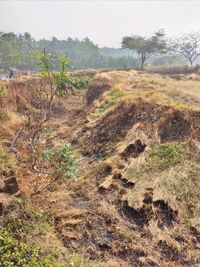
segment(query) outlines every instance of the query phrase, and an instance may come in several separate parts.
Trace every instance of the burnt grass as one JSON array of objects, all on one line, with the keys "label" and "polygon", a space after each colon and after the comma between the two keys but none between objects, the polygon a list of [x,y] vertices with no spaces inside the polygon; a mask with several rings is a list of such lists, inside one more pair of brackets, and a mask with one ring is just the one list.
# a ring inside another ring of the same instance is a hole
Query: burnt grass
[{"label": "burnt grass", "polygon": [[[84,192],[84,188],[80,189],[79,195],[83,195],[87,194],[87,198],[90,200],[86,206],[89,210],[90,214],[84,221],[84,229],[79,226],[76,230],[82,232],[82,238],[78,240],[78,251],[87,255],[91,260],[98,259],[103,262],[113,257],[126,262],[125,266],[166,266],[165,262],[171,262],[172,266],[186,266],[191,263],[191,259],[183,260],[188,257],[171,244],[162,239],[153,244],[148,248],[144,246],[144,249],[138,248],[137,243],[147,243],[152,241],[152,234],[148,231],[148,227],[152,221],[162,231],[173,231],[180,221],[178,210],[174,210],[164,198],[154,200],[153,195],[153,188],[147,188],[143,198],[142,205],[138,208],[133,208],[124,197],[130,190],[134,190],[135,183],[127,179],[123,174],[123,167],[117,170],[113,168],[112,164],[104,163],[101,168],[89,174],[92,184],[87,185],[87,193]],[[80,148],[82,154],[92,166],[96,166],[97,162],[103,162],[111,156],[116,154],[116,145],[124,139],[131,128],[138,123],[141,130],[146,134],[149,139],[154,138],[157,131],[161,143],[170,142],[177,142],[193,138],[200,141],[199,128],[200,117],[198,113],[182,111],[152,103],[146,102],[139,98],[135,101],[125,100],[114,109],[106,113],[104,117],[97,121],[93,127],[84,127],[85,131],[79,131],[76,140],[76,146]],[[130,158],[137,158],[145,152],[147,145],[139,139],[129,144],[118,156],[126,164]],[[108,177],[112,177],[111,185],[107,188],[96,188]],[[114,208],[113,214],[108,211],[100,211],[102,202]],[[199,240],[199,232],[195,228],[190,231],[189,240],[193,236],[194,240]],[[160,265],[155,262],[147,259],[155,254],[159,259]],[[135,239],[131,237],[136,232],[140,234],[141,239]],[[69,239],[66,244],[69,250],[72,244]],[[172,235],[172,240],[179,242],[176,235]],[[146,259],[147,263],[143,264],[140,260],[141,257]],[[126,235],[120,233],[119,229],[126,232]],[[77,202],[76,196],[72,201]]]},{"label": "burnt grass", "polygon": [[[94,127],[87,129],[86,133],[80,132],[78,144],[83,147],[82,152],[84,156],[95,157],[98,159],[103,159],[106,157],[111,155],[115,150],[116,144],[122,140],[133,126],[138,123],[140,124],[139,128],[144,131],[148,138],[150,139],[154,137],[157,130],[161,142],[166,143],[164,142],[182,141],[189,138],[193,138],[199,141],[200,139],[200,112],[185,112],[177,110],[173,108],[170,110],[168,106],[161,106],[154,103],[145,102],[139,98],[135,101],[125,100],[114,109],[107,113],[103,118],[98,121]],[[133,157],[137,157],[139,153],[143,152],[145,148],[145,144],[140,143],[131,144],[121,156],[125,158],[127,154],[132,154]]]},{"label": "burnt grass", "polygon": [[[53,207],[53,202],[48,198],[50,193],[56,192],[60,194],[59,187],[56,183],[45,189],[43,193],[30,198],[41,205],[54,222],[56,231],[63,244],[71,254],[76,253],[82,255],[90,261],[99,261],[104,267],[109,260],[115,262],[109,266],[136,267],[166,267],[170,266],[185,267],[198,263],[196,257],[187,255],[187,247],[198,254],[200,238],[200,230],[191,225],[184,234],[176,232],[181,221],[179,210],[171,207],[170,203],[165,200],[164,195],[154,200],[154,187],[147,187],[141,198],[141,204],[136,208],[133,203],[131,204],[125,196],[136,189],[136,183],[128,179],[124,173],[125,167],[131,159],[135,160],[144,154],[148,148],[147,144],[139,139],[134,140],[128,144],[122,152],[118,153],[116,148],[118,144],[123,142],[129,131],[138,123],[138,129],[144,132],[148,139],[153,139],[157,133],[161,143],[187,140],[192,138],[200,142],[200,112],[183,111],[170,107],[148,102],[139,98],[134,100],[127,99],[122,101],[118,106],[108,112],[92,126],[88,123],[87,116],[91,107],[80,109],[79,101],[68,119],[69,126],[75,131],[67,137],[65,141],[69,141],[82,157],[84,167],[83,176],[79,179],[63,183],[62,188],[68,190],[70,196],[63,207],[64,211],[81,211],[71,217],[64,217],[58,218],[48,211]],[[94,100],[99,98],[104,92],[110,90],[111,86],[106,79],[102,81],[97,79],[96,83],[91,84],[86,94],[86,103],[91,106]],[[13,195],[20,189],[17,183],[15,172],[3,173],[4,183],[1,192]],[[118,165],[108,161],[113,155],[122,163]],[[152,223],[159,235],[154,237],[150,229]],[[60,117],[62,110],[55,108],[55,114],[54,119]],[[170,237],[171,243],[165,240],[166,232]],[[61,203],[56,203],[55,209],[59,210]],[[176,245],[177,241],[182,246],[180,250]],[[0,205],[0,212],[4,209]],[[108,186],[103,185],[108,181]],[[86,213],[80,213],[83,209]]]}]

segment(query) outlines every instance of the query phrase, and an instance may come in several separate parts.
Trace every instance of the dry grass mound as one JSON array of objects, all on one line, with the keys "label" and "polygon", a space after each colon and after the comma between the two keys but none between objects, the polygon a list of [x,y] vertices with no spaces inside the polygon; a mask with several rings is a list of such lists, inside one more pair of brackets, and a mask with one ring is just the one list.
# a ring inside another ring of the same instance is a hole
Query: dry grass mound
[{"label": "dry grass mound", "polygon": [[98,74],[92,81],[89,85],[88,92],[87,90],[86,96],[86,100],[87,104],[92,104],[94,100],[99,98],[104,92],[109,90],[111,89],[111,85],[109,79],[105,77],[102,80],[102,76],[99,80]]},{"label": "dry grass mound", "polygon": [[131,99],[133,98],[126,98],[125,100],[109,111],[91,127],[82,133],[82,137],[80,141],[83,145],[84,149],[84,154],[90,156],[94,154],[101,157],[114,151],[117,143],[123,140],[130,129],[134,127],[134,125],[139,124],[138,127],[144,131],[148,138],[152,138],[157,135],[161,142],[186,140],[188,138],[193,138],[199,141],[200,139],[199,132],[200,134],[200,119],[199,112],[190,112],[178,110],[172,107],[159,105],[154,102],[145,101],[141,98]]}]

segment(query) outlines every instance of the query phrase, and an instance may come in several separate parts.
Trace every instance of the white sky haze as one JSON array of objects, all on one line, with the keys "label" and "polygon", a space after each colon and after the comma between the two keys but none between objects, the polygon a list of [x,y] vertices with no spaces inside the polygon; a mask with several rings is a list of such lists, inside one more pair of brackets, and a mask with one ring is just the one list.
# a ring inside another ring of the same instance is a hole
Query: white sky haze
[{"label": "white sky haze", "polygon": [[168,36],[175,36],[188,31],[200,31],[200,1],[124,1],[83,1],[28,1],[4,1],[0,0],[0,31],[20,33],[29,32],[37,39],[44,38],[50,38],[54,36],[60,39],[65,39],[69,36],[73,38],[77,37],[81,39],[87,36],[95,43],[101,47],[105,46],[114,47],[119,47],[123,36],[134,34],[149,35],[160,28],[164,28]]}]

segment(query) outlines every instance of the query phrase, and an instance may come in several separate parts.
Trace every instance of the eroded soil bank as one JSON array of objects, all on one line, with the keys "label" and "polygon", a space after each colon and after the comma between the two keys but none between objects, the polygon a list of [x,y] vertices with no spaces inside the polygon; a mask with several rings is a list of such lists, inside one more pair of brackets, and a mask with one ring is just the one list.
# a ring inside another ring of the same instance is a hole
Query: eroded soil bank
[{"label": "eroded soil bank", "polygon": [[[51,175],[33,172],[25,161],[20,164],[1,173],[2,180],[1,195],[4,201],[0,209],[2,215],[16,210],[29,221],[28,213],[21,210],[16,202],[9,201],[10,196],[27,201],[29,212],[46,214],[47,222],[52,225],[45,234],[46,241],[38,239],[46,247],[48,243],[63,252],[54,257],[55,266],[125,266],[157,267],[174,266],[199,266],[200,262],[199,187],[200,183],[200,112],[193,101],[194,95],[199,102],[198,81],[175,81],[170,78],[150,74],[131,72],[109,72],[97,74],[91,81],[88,91],[69,95],[62,103],[56,101],[53,118],[46,126],[46,132],[41,138],[41,149],[56,147],[70,142],[81,161],[81,171],[79,177],[74,180],[57,180]],[[24,90],[16,83],[14,92],[18,97],[12,95],[10,104],[16,117],[24,116],[34,108],[38,108],[34,101],[35,97],[33,93],[24,94]],[[17,131],[13,129],[13,135],[3,135],[2,146],[8,145]],[[177,87],[178,99],[171,101],[169,94]],[[23,156],[23,147],[19,139],[17,146]],[[185,107],[185,102],[192,103],[189,108]],[[31,93],[35,90],[30,80]],[[70,258],[75,252],[77,257]],[[5,124],[7,131],[10,126]],[[183,87],[182,91],[177,86]],[[59,263],[64,265],[55,265]]]}]

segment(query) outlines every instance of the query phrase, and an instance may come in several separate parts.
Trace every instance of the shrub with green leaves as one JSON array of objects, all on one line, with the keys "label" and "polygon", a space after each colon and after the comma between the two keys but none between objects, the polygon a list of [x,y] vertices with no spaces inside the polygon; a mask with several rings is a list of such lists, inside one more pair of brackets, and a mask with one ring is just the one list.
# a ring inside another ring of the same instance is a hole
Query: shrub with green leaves
[{"label": "shrub with green leaves", "polygon": [[58,175],[60,175],[67,179],[72,179],[77,177],[79,168],[80,162],[74,153],[74,152],[71,145],[69,144],[65,144],[65,145],[45,151],[43,154],[43,158],[49,165],[54,170],[52,172]]},{"label": "shrub with green leaves", "polygon": [[71,76],[69,76],[67,80],[67,82],[71,87],[72,85],[73,89],[78,90],[82,90],[87,89],[89,81],[90,80],[89,77],[85,76],[81,77]]},{"label": "shrub with green leaves", "polygon": [[58,96],[61,97],[65,96],[66,94],[66,89],[68,88],[74,91],[84,90],[87,89],[89,81],[89,77],[85,76],[86,77],[79,77],[71,76],[69,73],[65,72],[61,75],[57,72],[53,72],[52,74],[53,80],[54,85],[58,88]]}]

